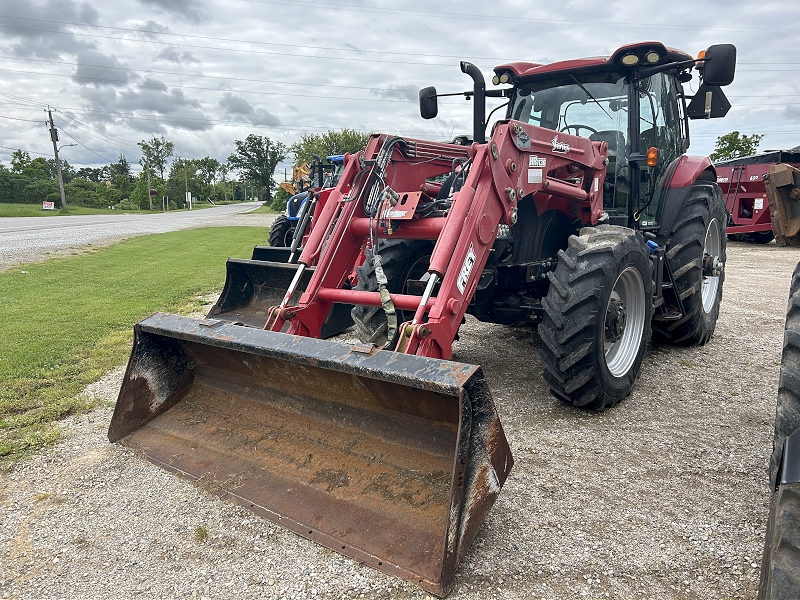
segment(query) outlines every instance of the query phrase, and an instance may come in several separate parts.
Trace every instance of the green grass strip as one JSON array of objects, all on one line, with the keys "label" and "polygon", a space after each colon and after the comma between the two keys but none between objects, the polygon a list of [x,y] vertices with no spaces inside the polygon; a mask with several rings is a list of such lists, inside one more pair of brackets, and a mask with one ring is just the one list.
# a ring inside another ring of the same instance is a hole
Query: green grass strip
[{"label": "green grass strip", "polygon": [[199,308],[198,296],[222,289],[225,278],[225,259],[230,256],[249,258],[253,245],[266,243],[268,229],[252,227],[223,227],[198,229],[139,237],[85,255],[65,257],[15,267],[0,274],[0,463],[8,464],[57,441],[59,437],[57,421],[69,415],[91,410],[98,402],[80,395],[81,390],[113,367],[125,364],[130,353],[133,324],[158,310],[186,314]]}]

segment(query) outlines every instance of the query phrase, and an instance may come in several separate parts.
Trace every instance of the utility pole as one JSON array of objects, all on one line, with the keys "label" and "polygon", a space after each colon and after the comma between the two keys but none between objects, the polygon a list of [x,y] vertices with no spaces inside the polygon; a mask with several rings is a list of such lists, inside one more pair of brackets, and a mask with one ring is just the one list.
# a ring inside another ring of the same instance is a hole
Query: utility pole
[{"label": "utility pole", "polygon": [[151,212],[153,209],[151,189],[150,171],[149,160],[149,155],[145,153],[147,176],[147,191],[149,203],[149,208]]},{"label": "utility pole", "polygon": [[57,141],[59,141],[58,132],[54,125],[51,112],[49,108],[46,111],[48,115],[50,128],[50,135],[53,146],[56,166],[59,186],[61,199],[61,207],[63,211],[67,210],[61,165],[58,153]]},{"label": "utility pole", "polygon": [[185,183],[185,194],[187,205],[187,210],[191,210],[191,198],[188,191],[188,180],[186,160],[182,160],[184,169]]}]

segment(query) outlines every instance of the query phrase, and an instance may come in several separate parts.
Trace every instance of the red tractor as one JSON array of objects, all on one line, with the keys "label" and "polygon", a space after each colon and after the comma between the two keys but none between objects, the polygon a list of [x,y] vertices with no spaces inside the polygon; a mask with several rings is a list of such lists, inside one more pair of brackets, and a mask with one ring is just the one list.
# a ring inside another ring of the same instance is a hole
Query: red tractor
[{"label": "red tractor", "polygon": [[[717,319],[724,275],[726,214],[714,169],[708,158],[688,156],[688,118],[723,117],[729,107],[720,86],[732,82],[736,50],[730,45],[711,46],[702,61],[654,42],[621,47],[611,57],[549,64],[514,63],[495,68],[495,82],[511,86],[486,92],[483,77],[474,65],[461,63],[462,71],[473,77],[475,105],[474,145],[466,147],[375,135],[363,156],[347,161],[342,182],[354,182],[349,193],[330,203],[320,219],[331,226],[315,229],[301,255],[299,272],[316,261],[318,269],[297,304],[287,300],[273,310],[266,327],[277,332],[288,322],[290,333],[315,337],[334,302],[355,303],[354,315],[372,340],[385,339],[384,348],[446,360],[465,313],[496,323],[539,323],[545,376],[554,394],[573,405],[603,410],[627,396],[638,374],[652,326],[655,341],[673,344],[703,344],[711,337]],[[485,143],[485,96],[508,98],[506,119],[495,124],[491,140]],[[364,246],[368,257],[354,290],[341,289],[343,278]],[[701,89],[687,106],[681,84],[695,65],[704,76]],[[422,117],[437,115],[435,87],[420,91]],[[384,277],[376,276],[375,257],[379,255]],[[379,240],[403,240],[384,250]]]},{"label": "red tractor", "polygon": [[[666,344],[705,344],[713,334],[723,291],[727,215],[709,158],[688,156],[690,118],[721,118],[730,107],[721,88],[733,81],[736,51],[732,45],[713,45],[697,59],[653,41],[622,46],[610,56],[549,64],[515,63],[496,67],[494,83],[503,87],[487,91],[479,69],[463,61],[460,68],[473,79],[474,129],[470,144],[439,143],[386,134],[373,135],[364,152],[345,156],[343,174],[317,217],[296,265],[263,262],[261,284],[284,289],[281,300],[261,323],[189,318],[157,314],[135,325],[134,347],[108,434],[166,468],[207,482],[220,494],[296,532],[383,571],[411,579],[427,590],[444,596],[453,584],[455,571],[512,468],[513,459],[480,367],[451,362],[453,343],[467,312],[482,320],[508,324],[539,323],[545,377],[554,395],[573,405],[601,411],[628,395],[639,373],[649,337]],[[354,345],[321,339],[336,305],[350,305],[366,343]],[[486,138],[485,97],[505,99],[506,113]],[[437,116],[437,90],[428,87],[419,93],[422,117]],[[689,104],[681,84],[691,80],[694,69],[703,80]]]}]

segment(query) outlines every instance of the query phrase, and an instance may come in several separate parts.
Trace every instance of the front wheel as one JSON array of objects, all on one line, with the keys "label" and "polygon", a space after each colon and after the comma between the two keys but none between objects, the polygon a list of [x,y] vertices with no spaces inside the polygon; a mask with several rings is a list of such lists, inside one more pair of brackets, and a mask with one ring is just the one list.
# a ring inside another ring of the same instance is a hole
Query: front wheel
[{"label": "front wheel", "polygon": [[[381,257],[383,269],[388,281],[387,289],[390,293],[399,294],[422,295],[420,290],[409,289],[409,282],[427,281],[427,272],[433,247],[431,242],[422,240],[387,240],[381,239],[378,243],[378,251]],[[387,319],[382,307],[355,305],[351,312],[357,336],[364,342],[375,343],[382,346],[387,344]],[[358,281],[355,289],[361,291],[378,291],[378,285],[372,261],[374,255],[372,250],[368,249],[365,254],[367,260],[357,269]],[[397,326],[413,318],[413,312],[397,310]]]},{"label": "front wheel", "polygon": [[295,222],[291,221],[284,215],[280,215],[275,220],[271,228],[269,238],[269,245],[275,247],[290,247],[293,239],[295,228]]},{"label": "front wheel", "polygon": [[544,375],[552,394],[571,405],[597,410],[609,408],[627,396],[639,374],[649,336],[652,313],[652,265],[642,238],[629,228],[606,225],[581,229],[580,236],[570,236],[568,248],[560,253],[556,270],[549,274],[550,288],[542,304],[546,315],[538,330],[543,343],[540,354],[544,367]]}]

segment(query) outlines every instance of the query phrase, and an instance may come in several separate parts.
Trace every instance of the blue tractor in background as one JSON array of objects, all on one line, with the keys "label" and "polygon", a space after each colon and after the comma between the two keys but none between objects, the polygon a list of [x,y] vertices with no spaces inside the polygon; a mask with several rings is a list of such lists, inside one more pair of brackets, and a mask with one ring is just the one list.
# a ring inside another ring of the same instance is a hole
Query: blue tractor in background
[{"label": "blue tractor in background", "polygon": [[[315,161],[312,167],[311,176],[312,185],[308,188],[300,191],[288,199],[285,213],[277,217],[271,229],[269,239],[269,245],[273,247],[291,247],[295,233],[299,233],[301,240],[310,219],[304,218],[310,211],[309,199],[311,196],[310,191],[315,187],[319,189],[331,188],[335,186],[343,170],[343,155],[333,155],[327,157],[327,164],[324,164],[318,155],[314,155]],[[302,223],[301,232],[297,232],[298,226]]]}]

